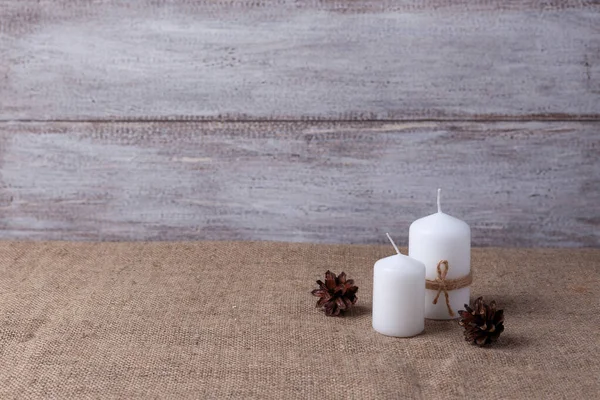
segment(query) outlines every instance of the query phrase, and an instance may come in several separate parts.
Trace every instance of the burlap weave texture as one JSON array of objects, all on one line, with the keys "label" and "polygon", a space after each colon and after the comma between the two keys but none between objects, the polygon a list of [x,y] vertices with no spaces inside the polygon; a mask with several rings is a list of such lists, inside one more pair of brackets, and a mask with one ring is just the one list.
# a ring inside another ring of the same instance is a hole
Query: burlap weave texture
[{"label": "burlap weave texture", "polygon": [[[390,246],[357,246],[243,242],[155,243],[28,243],[4,242],[0,246],[0,399],[54,398],[58,399],[117,398],[249,398],[272,399],[315,398],[321,399],[454,398],[500,399],[525,398],[597,398],[600,392],[599,294],[600,284],[600,249],[473,249],[473,295],[496,299],[506,314],[506,330],[495,348],[481,349],[466,343],[456,322],[427,321],[425,334],[406,340],[379,335],[371,329],[372,268],[375,260],[394,253]],[[346,272],[359,286],[357,310],[346,318],[328,318],[314,308],[316,299],[309,294],[326,269]]]}]

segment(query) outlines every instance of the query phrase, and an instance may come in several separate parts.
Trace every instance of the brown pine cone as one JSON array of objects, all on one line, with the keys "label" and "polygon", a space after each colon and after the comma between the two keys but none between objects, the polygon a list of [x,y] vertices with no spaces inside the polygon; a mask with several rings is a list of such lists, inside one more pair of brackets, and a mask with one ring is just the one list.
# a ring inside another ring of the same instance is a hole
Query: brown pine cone
[{"label": "brown pine cone", "polygon": [[338,276],[328,270],[325,274],[325,282],[318,280],[315,282],[321,287],[310,292],[319,298],[315,307],[322,307],[327,316],[337,316],[349,309],[356,303],[357,299],[356,294],[358,287],[354,285],[354,280],[346,278],[346,274],[343,272]]},{"label": "brown pine cone", "polygon": [[463,326],[465,330],[464,332],[465,340],[479,346],[484,346],[495,342],[504,330],[503,322],[504,320],[503,310],[497,310],[495,301],[491,301],[489,305],[484,302],[482,296],[476,299],[472,308],[465,304],[465,310],[457,311],[460,315],[459,325]]}]

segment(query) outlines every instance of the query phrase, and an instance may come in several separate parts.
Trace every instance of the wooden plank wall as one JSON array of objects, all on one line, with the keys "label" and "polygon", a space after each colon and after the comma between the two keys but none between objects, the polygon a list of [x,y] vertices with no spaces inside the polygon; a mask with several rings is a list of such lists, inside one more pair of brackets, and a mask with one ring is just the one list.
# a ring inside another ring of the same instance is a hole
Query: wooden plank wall
[{"label": "wooden plank wall", "polygon": [[410,222],[434,211],[436,187],[442,187],[444,210],[471,223],[474,245],[600,247],[600,1],[366,1],[194,1],[168,0],[116,1],[51,1],[5,0],[0,3],[0,239],[73,240],[273,240],[354,243],[383,243],[388,230],[404,245]]}]

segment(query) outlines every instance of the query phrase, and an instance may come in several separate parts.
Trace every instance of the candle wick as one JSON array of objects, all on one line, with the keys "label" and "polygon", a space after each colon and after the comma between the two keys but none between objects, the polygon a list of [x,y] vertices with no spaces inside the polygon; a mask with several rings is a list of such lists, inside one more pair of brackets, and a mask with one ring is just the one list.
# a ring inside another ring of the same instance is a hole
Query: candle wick
[{"label": "candle wick", "polygon": [[441,204],[440,200],[441,194],[441,188],[438,188],[437,193],[437,205],[438,213],[441,213]]},{"label": "candle wick", "polygon": [[389,234],[390,233],[386,233],[387,236],[392,245],[397,253],[398,254],[400,255],[401,254],[398,248],[394,242]]}]

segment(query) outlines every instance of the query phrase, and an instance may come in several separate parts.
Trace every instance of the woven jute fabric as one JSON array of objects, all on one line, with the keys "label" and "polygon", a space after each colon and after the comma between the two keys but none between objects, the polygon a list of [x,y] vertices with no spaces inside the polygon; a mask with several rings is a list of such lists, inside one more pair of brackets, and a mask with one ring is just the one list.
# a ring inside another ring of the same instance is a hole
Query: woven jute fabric
[{"label": "woven jute fabric", "polygon": [[[600,300],[600,249],[473,249],[472,258],[474,273],[471,296],[495,299],[506,315],[505,332],[495,347],[481,349],[465,342],[456,321],[426,321],[424,334],[406,340],[377,334],[371,326],[372,273],[375,260],[395,253],[390,246],[352,246],[245,242],[153,243],[36,243],[0,242],[0,399],[158,398],[163,399],[248,398],[271,399],[315,398],[322,399],[438,399],[467,398],[488,399],[592,399],[600,394]],[[345,318],[327,317],[314,307],[316,299],[309,294],[325,271],[345,272],[359,285],[357,309]]]}]

